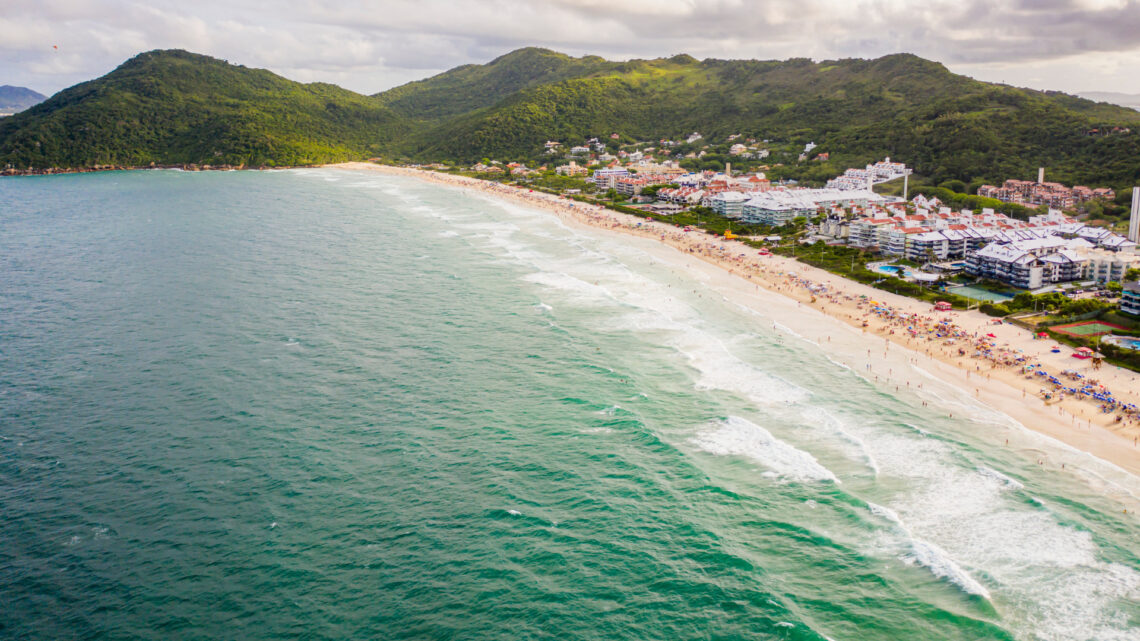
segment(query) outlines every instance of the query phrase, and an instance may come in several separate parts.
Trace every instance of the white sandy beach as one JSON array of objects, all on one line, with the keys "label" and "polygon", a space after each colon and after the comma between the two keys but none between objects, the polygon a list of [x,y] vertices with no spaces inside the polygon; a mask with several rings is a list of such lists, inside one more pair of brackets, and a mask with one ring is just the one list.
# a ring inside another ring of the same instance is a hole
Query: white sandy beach
[{"label": "white sandy beach", "polygon": [[[1107,387],[1120,402],[1140,405],[1140,374],[1108,365],[1094,372],[1090,361],[1072,358],[1070,347],[1053,354],[1054,341],[1036,340],[1030,332],[1009,324],[994,325],[991,318],[977,311],[934,313],[929,304],[878,290],[781,256],[762,256],[746,245],[698,232],[685,233],[671,224],[647,221],[600,207],[571,202],[548,194],[452,175],[359,162],[338,164],[330,167],[406,176],[488,193],[552,211],[567,223],[609,229],[661,241],[653,251],[662,262],[698,271],[711,289],[746,307],[771,314],[774,308],[794,320],[795,331],[806,340],[831,345],[844,364],[884,385],[916,389],[924,384],[917,370],[956,390],[956,394],[970,396],[1028,428],[1140,476],[1140,424],[1132,417],[1101,410],[1097,401],[1072,397],[1046,400],[1039,394],[1045,385],[1023,367],[1034,362],[1054,376],[1071,369]],[[1026,451],[1042,465],[1063,468],[1061,457]],[[991,356],[974,357],[976,344],[991,333]],[[957,339],[937,338],[945,326],[937,324],[946,319],[959,329]],[[995,445],[1020,446],[995,436]]]}]

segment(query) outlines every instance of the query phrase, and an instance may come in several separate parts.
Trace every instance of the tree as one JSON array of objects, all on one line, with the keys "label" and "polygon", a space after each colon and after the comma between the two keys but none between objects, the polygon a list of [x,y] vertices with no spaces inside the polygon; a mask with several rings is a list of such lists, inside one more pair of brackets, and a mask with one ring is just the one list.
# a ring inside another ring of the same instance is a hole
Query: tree
[{"label": "tree", "polygon": [[966,193],[968,190],[968,186],[963,180],[953,179],[942,182],[939,187],[960,193]]},{"label": "tree", "polygon": [[1012,311],[1004,304],[1000,303],[991,303],[987,302],[980,305],[979,310],[984,313],[991,316],[1008,316]]},{"label": "tree", "polygon": [[1012,300],[1007,302],[1007,305],[1013,309],[1026,309],[1033,308],[1037,298],[1032,294],[1028,292],[1023,292],[1016,295]]},{"label": "tree", "polygon": [[1070,301],[1061,306],[1061,313],[1067,316],[1074,316],[1081,315],[1102,309],[1109,305],[1103,301],[1091,298]]}]

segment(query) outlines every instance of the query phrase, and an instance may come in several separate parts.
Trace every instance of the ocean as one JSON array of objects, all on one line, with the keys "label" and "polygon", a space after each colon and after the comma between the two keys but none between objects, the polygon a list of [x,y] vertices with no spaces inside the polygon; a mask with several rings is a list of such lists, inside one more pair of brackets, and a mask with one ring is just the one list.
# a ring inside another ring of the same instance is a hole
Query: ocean
[{"label": "ocean", "polygon": [[876,382],[857,362],[865,343],[854,331],[837,327],[834,345],[805,338],[803,309],[770,293],[758,312],[650,240],[567,226],[547,212],[409,178],[330,169],[263,172],[124,172],[0,179],[0,639],[498,639],[1091,640],[1140,640],[1140,521],[1129,508],[1140,494],[1137,478],[1034,433],[913,367],[916,387],[899,390]]}]

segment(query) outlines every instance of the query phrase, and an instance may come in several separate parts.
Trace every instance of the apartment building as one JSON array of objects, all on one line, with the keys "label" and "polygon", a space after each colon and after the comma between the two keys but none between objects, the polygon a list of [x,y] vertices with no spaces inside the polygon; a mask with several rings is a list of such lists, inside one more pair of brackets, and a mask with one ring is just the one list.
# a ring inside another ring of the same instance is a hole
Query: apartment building
[{"label": "apartment building", "polygon": [[966,271],[975,276],[997,280],[1024,289],[1035,289],[1051,284],[1082,279],[1087,262],[1076,251],[1067,248],[1068,240],[1054,237],[1005,243],[992,243],[966,257]]},{"label": "apartment building", "polygon": [[1121,310],[1132,315],[1140,316],[1140,281],[1131,281],[1123,283],[1123,289],[1121,299]]}]

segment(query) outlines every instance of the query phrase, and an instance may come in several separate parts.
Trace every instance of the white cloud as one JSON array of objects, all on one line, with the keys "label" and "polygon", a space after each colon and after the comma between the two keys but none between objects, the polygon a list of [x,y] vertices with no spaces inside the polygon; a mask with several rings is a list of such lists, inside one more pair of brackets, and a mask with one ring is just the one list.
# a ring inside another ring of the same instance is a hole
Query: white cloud
[{"label": "white cloud", "polygon": [[1140,80],[1132,72],[1140,61],[1140,0],[764,0],[393,0],[281,0],[270,6],[249,0],[44,0],[0,3],[0,82],[50,91],[102,74],[140,51],[157,48],[183,48],[274,71],[301,81],[323,80],[370,93],[464,63],[483,62],[520,46],[544,46],[576,55],[597,54],[619,59],[666,56],[681,52],[717,58],[874,57],[903,50],[943,62],[952,69],[1016,84],[1074,91],[1095,89],[1140,92]]}]

